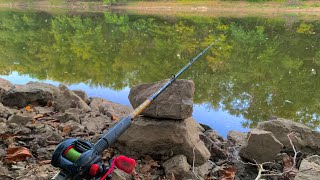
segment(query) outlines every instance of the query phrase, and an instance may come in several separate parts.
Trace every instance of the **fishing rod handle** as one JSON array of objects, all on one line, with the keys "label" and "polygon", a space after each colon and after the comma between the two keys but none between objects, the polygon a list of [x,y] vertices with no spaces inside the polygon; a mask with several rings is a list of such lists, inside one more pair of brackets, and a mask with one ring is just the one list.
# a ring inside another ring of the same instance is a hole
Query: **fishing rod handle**
[{"label": "fishing rod handle", "polygon": [[104,134],[101,137],[98,141],[99,142],[95,143],[94,148],[97,153],[100,154],[106,149],[112,145],[128,128],[131,125],[132,119],[131,115],[128,116],[122,119],[117,123],[110,129]]}]

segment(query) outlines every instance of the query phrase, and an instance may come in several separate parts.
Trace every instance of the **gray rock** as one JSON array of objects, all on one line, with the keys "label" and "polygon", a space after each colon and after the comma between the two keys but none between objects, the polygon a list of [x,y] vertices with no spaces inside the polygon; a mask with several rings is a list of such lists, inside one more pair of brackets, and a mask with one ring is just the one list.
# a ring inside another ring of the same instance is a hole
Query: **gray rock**
[{"label": "gray rock", "polygon": [[310,162],[313,162],[319,165],[320,167],[320,156],[318,155],[313,155],[311,156],[310,156],[306,158],[304,158]]},{"label": "gray rock", "polygon": [[186,156],[182,155],[177,155],[164,162],[162,165],[164,167],[165,173],[167,178],[172,176],[173,173],[177,179],[181,179],[184,177],[189,175],[189,171],[191,166],[188,164]]},{"label": "gray rock", "polygon": [[0,118],[0,123],[6,123],[8,121],[6,119],[2,118]]},{"label": "gray rock", "polygon": [[25,85],[17,85],[13,88],[8,91],[2,98],[2,103],[6,106],[12,107],[16,106],[20,108],[27,106],[29,104],[33,103],[37,103],[40,105],[44,106],[49,104],[52,103],[57,96],[59,92],[59,89],[52,85],[43,83],[34,82],[30,82]]},{"label": "gray rock", "polygon": [[199,178],[200,177],[206,179],[208,174],[209,174],[209,171],[214,168],[215,164],[214,164],[210,162],[206,162],[206,163],[200,166],[196,167],[195,168],[195,172]]},{"label": "gray rock", "polygon": [[208,130],[203,133],[207,136],[207,137],[213,141],[220,142],[220,143],[225,142],[224,138],[215,131],[211,129],[212,130]]},{"label": "gray rock", "polygon": [[2,96],[2,95],[7,94],[5,93],[14,87],[12,83],[4,79],[0,78],[0,100]]},{"label": "gray rock", "polygon": [[21,125],[25,125],[29,122],[32,122],[33,117],[35,114],[33,113],[26,112],[22,113],[14,114],[13,115],[9,117],[8,122],[9,123],[15,123]]},{"label": "gray rock", "polygon": [[54,131],[47,131],[45,134],[45,136],[48,141],[58,141],[59,142],[63,140],[62,136],[58,133]]},{"label": "gray rock", "polygon": [[[151,105],[142,112],[142,114],[147,116],[156,118],[177,119],[185,119],[192,116],[193,108],[193,98],[195,89],[193,81],[189,80],[177,80],[153,101]],[[154,93],[162,86],[168,81],[166,80],[158,82],[151,84],[142,84],[132,88],[130,91],[129,98],[131,105],[135,108],[144,102],[150,95]]]},{"label": "gray rock", "polygon": [[67,88],[66,86],[62,85],[60,85],[59,88],[61,93],[60,94],[57,98],[54,104],[55,111],[56,110],[60,112],[65,112],[67,109],[72,108],[77,108],[82,110],[85,112],[87,112],[91,110],[91,108],[78,96],[72,91]]},{"label": "gray rock", "polygon": [[3,159],[6,154],[6,152],[0,145],[0,161]]},{"label": "gray rock", "polygon": [[2,134],[6,133],[7,128],[6,123],[2,122],[0,124],[0,134]]},{"label": "gray rock", "polygon": [[92,111],[98,111],[103,114],[109,116],[111,119],[113,115],[114,116],[118,118],[125,117],[130,114],[133,110],[131,107],[115,103],[101,98],[93,97],[91,102],[90,105],[91,109],[92,107]]},{"label": "gray rock", "polygon": [[88,97],[85,91],[79,90],[73,90],[74,93],[78,96],[85,102],[87,103],[85,104],[89,104],[90,102]]},{"label": "gray rock", "polygon": [[0,179],[3,180],[11,180],[15,179],[11,177],[13,176],[10,175],[10,172],[9,172],[7,167],[0,162]]},{"label": "gray rock", "polygon": [[305,159],[303,159],[300,165],[299,171],[296,176],[295,179],[296,180],[319,180],[320,174],[320,166],[319,161],[320,163],[320,157],[317,155],[316,155]]},{"label": "gray rock", "polygon": [[275,138],[271,132],[256,129],[252,129],[248,135],[247,140],[246,138],[246,143],[240,150],[239,156],[254,162],[261,163],[266,162],[273,161],[280,152],[283,147],[283,145]]},{"label": "gray rock", "polygon": [[53,113],[54,112],[54,108],[51,106],[52,107],[44,106],[46,107],[36,106],[38,107],[33,107],[34,112],[39,113],[37,114],[49,115]]},{"label": "gray rock", "polygon": [[132,175],[131,177],[131,174],[128,174],[121,170],[117,169],[115,169],[112,174],[112,180],[127,180],[131,179]]},{"label": "gray rock", "polygon": [[232,145],[240,146],[244,145],[246,141],[247,133],[239,132],[232,130],[228,132],[227,137],[228,143]]},{"label": "gray rock", "polygon": [[87,128],[89,132],[101,133],[108,125],[112,123],[111,119],[107,116],[102,115],[104,116],[92,117],[86,117],[81,120],[81,124]]},{"label": "gray rock", "polygon": [[70,120],[72,121],[69,121],[65,123],[61,123],[59,126],[59,130],[62,131],[63,131],[63,128],[67,126],[69,127],[71,131],[70,132],[70,133],[83,132],[85,130],[85,126],[82,125],[77,122]]},{"label": "gray rock", "polygon": [[152,156],[162,156],[184,154],[187,158],[189,163],[192,163],[193,159],[193,154],[195,154],[195,165],[201,165],[208,161],[210,154],[204,143],[200,140],[199,136],[201,133],[199,130],[198,126],[195,126],[195,120],[191,118],[186,119],[181,121],[174,121],[166,119],[161,121],[152,118],[144,117],[140,117],[133,121],[131,125],[118,140],[119,140],[119,144],[123,144],[126,149],[130,152],[138,152],[139,155],[144,154],[148,154]]},{"label": "gray rock", "polygon": [[52,158],[52,152],[47,149],[49,148],[39,148],[37,150],[36,149],[37,159],[40,159],[47,160]]},{"label": "gray rock", "polygon": [[67,109],[64,113],[60,114],[59,113],[56,117],[61,123],[65,123],[69,121],[72,121],[80,123],[80,120],[79,115],[81,112],[81,110],[74,108],[69,108],[71,109]]},{"label": "gray rock", "polygon": [[293,143],[294,144],[296,149],[304,153],[311,154],[316,154],[320,155],[320,133],[304,125],[289,120],[278,118],[280,119],[268,121],[260,123],[257,128],[263,130],[272,132],[275,137],[287,148],[291,148],[290,142],[287,136],[287,135],[293,131],[294,135],[292,139]]},{"label": "gray rock", "polygon": [[0,103],[0,117],[3,118],[7,119],[9,117],[14,113],[8,108],[2,105],[4,104]]}]

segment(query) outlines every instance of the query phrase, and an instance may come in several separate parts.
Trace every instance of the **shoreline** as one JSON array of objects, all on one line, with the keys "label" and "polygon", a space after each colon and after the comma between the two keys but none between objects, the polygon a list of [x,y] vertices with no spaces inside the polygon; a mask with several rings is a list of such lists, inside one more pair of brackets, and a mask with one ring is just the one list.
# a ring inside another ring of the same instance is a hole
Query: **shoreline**
[{"label": "shoreline", "polygon": [[272,17],[281,15],[292,14],[303,16],[309,16],[320,17],[320,2],[314,1],[301,2],[299,5],[294,6],[290,6],[280,2],[261,2],[257,3],[241,1],[232,2],[226,1],[210,1],[188,2],[135,2],[119,5],[106,5],[100,2],[82,2],[60,3],[53,4],[53,3],[46,1],[41,1],[29,4],[27,3],[4,3],[0,4],[0,8],[19,9],[17,10],[29,9],[51,12],[62,10],[77,12],[97,12],[114,11],[126,13],[132,13],[142,15],[161,15],[159,16],[168,15],[190,15],[216,17],[224,16],[228,17],[261,16]]}]

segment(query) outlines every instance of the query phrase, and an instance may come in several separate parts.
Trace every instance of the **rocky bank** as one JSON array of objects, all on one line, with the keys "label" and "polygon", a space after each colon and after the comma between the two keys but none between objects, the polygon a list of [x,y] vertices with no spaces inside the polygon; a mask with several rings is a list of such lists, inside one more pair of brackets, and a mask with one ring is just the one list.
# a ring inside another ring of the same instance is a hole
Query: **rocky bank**
[{"label": "rocky bank", "polygon": [[[320,133],[305,126],[285,119],[275,119],[261,123],[254,129],[247,133],[233,131],[229,132],[227,139],[223,138],[213,130],[199,124],[192,118],[194,87],[194,82],[187,80],[177,80],[136,119],[125,133],[118,140],[113,146],[103,152],[102,157],[106,164],[113,156],[122,154],[137,159],[137,164],[133,174],[127,174],[117,169],[113,173],[113,179],[119,180],[128,179],[219,179],[227,180],[240,179],[294,179],[314,180],[320,177]],[[85,92],[80,90],[72,91],[62,84],[58,87],[48,84],[36,82],[30,82],[25,85],[14,85],[4,79],[0,79],[0,179],[8,179],[42,180],[49,179],[59,170],[50,165],[51,156],[57,144],[68,138],[79,138],[95,142],[99,139],[100,135],[111,127],[123,117],[129,114],[133,109],[101,98],[93,97],[88,98]],[[165,81],[151,84],[142,84],[132,88],[129,97],[131,104],[135,108],[152,93],[156,91]]]}]

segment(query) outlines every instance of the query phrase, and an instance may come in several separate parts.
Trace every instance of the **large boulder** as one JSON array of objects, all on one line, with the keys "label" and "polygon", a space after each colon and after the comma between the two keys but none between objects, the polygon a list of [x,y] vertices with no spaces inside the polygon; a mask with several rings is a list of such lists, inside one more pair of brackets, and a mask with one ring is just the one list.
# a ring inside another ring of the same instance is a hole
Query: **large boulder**
[{"label": "large boulder", "polygon": [[266,162],[273,161],[280,152],[283,147],[283,145],[275,138],[271,132],[256,129],[252,129],[248,134],[248,136],[245,143],[240,150],[239,154],[240,156],[253,162],[261,163]]},{"label": "large boulder", "polygon": [[304,159],[303,159],[300,165],[299,171],[296,176],[295,179],[296,180],[319,180],[320,176],[320,158],[318,155],[314,155]]},{"label": "large boulder", "polygon": [[316,154],[320,155],[320,133],[304,125],[288,120],[280,118],[279,119],[263,122],[259,124],[257,128],[263,130],[272,132],[275,137],[287,148],[291,148],[290,142],[287,136],[289,133],[293,132],[293,138],[291,138],[297,150],[298,150],[305,153]]},{"label": "large boulder", "polygon": [[72,91],[67,88],[66,86],[62,85],[59,86],[60,92],[60,93],[55,102],[54,103],[54,109],[60,112],[65,112],[67,109],[72,108],[77,108],[83,111],[83,112],[87,112],[91,110],[91,108],[78,96]]},{"label": "large boulder", "polygon": [[[189,80],[177,80],[169,86],[164,92],[157,97],[151,105],[142,112],[142,114],[147,116],[156,118],[177,119],[185,119],[192,116],[193,108],[193,99],[195,88],[193,81]],[[131,105],[135,108],[144,102],[148,97],[154,93],[168,81],[166,80],[150,84],[141,84],[132,88],[130,91],[129,98]]]},{"label": "large boulder", "polygon": [[34,82],[30,82],[25,85],[17,85],[13,88],[6,92],[6,94],[2,96],[2,103],[6,106],[14,107],[15,106],[21,108],[27,106],[28,104],[35,103],[44,106],[52,103],[59,93],[59,89],[56,87],[52,85],[44,83]]},{"label": "large boulder", "polygon": [[92,111],[98,111],[104,115],[106,115],[110,117],[110,118],[114,117],[121,118],[119,117],[124,117],[130,114],[133,110],[131,107],[115,103],[101,98],[95,97],[93,97],[90,104],[88,105],[91,107]]},{"label": "large boulder", "polygon": [[[153,118],[145,117],[138,117],[124,133],[118,140],[120,149],[125,150],[129,153],[134,152],[137,154],[148,154],[156,158],[181,154],[185,155],[190,163],[194,160],[196,165],[201,165],[208,161],[210,154],[204,143],[200,140],[199,136],[201,133],[198,126],[195,125],[195,120],[191,118],[179,121],[174,121],[166,119],[160,121]],[[123,148],[120,148],[122,144]]]},{"label": "large boulder", "polygon": [[6,93],[8,91],[14,87],[12,83],[4,79],[0,78],[0,98],[1,100],[2,95]]}]

